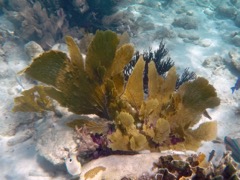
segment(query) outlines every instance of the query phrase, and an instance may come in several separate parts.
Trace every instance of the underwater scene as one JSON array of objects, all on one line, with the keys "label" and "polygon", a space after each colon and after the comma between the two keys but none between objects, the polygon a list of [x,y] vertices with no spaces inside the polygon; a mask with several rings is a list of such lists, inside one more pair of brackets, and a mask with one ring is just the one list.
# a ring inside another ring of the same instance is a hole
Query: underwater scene
[{"label": "underwater scene", "polygon": [[240,180],[240,31],[240,0],[0,0],[0,172],[0,180],[191,180]]}]

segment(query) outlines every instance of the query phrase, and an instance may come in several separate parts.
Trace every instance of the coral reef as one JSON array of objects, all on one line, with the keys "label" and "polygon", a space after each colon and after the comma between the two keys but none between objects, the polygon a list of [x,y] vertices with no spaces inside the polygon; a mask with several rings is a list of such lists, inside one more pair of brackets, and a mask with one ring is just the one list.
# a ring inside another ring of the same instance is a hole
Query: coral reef
[{"label": "coral reef", "polygon": [[[217,165],[213,165],[211,162],[207,162],[204,154],[200,153],[199,154],[191,152],[185,153],[177,151],[165,151],[158,153],[151,153],[131,155],[113,155],[105,157],[100,158],[87,163],[83,165],[78,165],[80,171],[80,179],[84,179],[95,180],[102,179],[129,180],[137,179],[140,180],[166,180],[189,179],[197,180],[198,179],[202,180],[219,179],[239,179],[239,174],[238,165],[232,159],[229,152],[227,152],[220,157],[220,161]],[[66,165],[68,169],[72,169],[75,165],[68,163]]]},{"label": "coral reef", "polygon": [[[143,89],[142,84],[136,85],[136,77],[139,77],[143,70],[143,61],[139,60],[134,69],[133,73],[130,77],[126,86],[126,90],[124,94],[135,111],[129,113],[121,112],[116,118],[114,123],[118,125],[117,130],[109,136],[111,149],[133,150],[137,151],[145,149],[167,148],[194,149],[198,148],[201,140],[210,140],[216,137],[216,122],[207,122],[202,124],[196,129],[192,130],[192,128],[200,119],[201,115],[207,107],[212,108],[219,104],[219,100],[216,96],[213,87],[209,85],[207,81],[203,78],[198,78],[191,82],[184,83],[176,93],[175,91],[177,76],[174,68],[170,70],[165,80],[161,77],[156,78],[154,71],[150,70],[155,68],[153,64],[151,64],[149,73],[149,96],[147,100],[143,101]],[[116,139],[121,139],[120,142]]]},{"label": "coral reef", "polygon": [[193,179],[191,180],[203,179],[207,180],[214,179],[238,179],[240,178],[238,170],[238,164],[234,162],[230,156],[230,152],[226,152],[221,159],[220,163],[219,164],[215,166],[210,162],[207,163],[204,159],[205,154],[193,155],[189,156],[184,160],[180,159],[180,160],[175,158],[171,155],[163,156],[160,157],[158,162],[154,164],[156,166],[158,170],[156,174],[155,173],[155,178],[166,179]]},{"label": "coral reef", "polygon": [[154,167],[153,163],[157,161],[159,156],[162,154],[158,153],[152,153],[150,154],[144,154],[130,155],[132,156],[126,155],[113,155],[96,159],[82,166],[82,171],[80,175],[80,179],[87,179],[91,180],[104,179],[114,179],[119,180],[126,177],[130,179],[138,179],[142,174],[147,173],[153,175],[154,171],[152,171],[153,166]]},{"label": "coral reef", "polygon": [[[160,43],[159,49],[153,53],[150,51],[142,55],[137,53],[134,55],[134,50],[133,45],[126,43],[126,39],[124,35],[120,36],[110,31],[98,31],[89,45],[85,61],[83,58],[79,48],[70,36],[65,37],[69,51],[69,58],[65,53],[53,50],[45,52],[33,60],[32,64],[20,72],[26,74],[32,78],[40,81],[46,84],[33,87],[34,88],[22,92],[22,96],[15,98],[15,104],[14,111],[36,112],[50,111],[54,111],[53,99],[57,101],[62,106],[67,107],[69,111],[78,114],[95,114],[99,116],[101,121],[93,121],[85,119],[77,119],[68,124],[71,127],[79,126],[87,129],[78,133],[87,137],[93,145],[97,144],[100,149],[119,151],[139,151],[144,150],[157,151],[167,149],[175,149],[182,150],[189,149],[196,150],[200,145],[202,141],[207,141],[216,138],[217,126],[216,121],[204,122],[197,127],[193,127],[199,123],[201,117],[207,108],[213,108],[219,105],[220,101],[215,91],[214,87],[210,85],[206,79],[200,77],[196,78],[194,74],[186,70],[182,77],[177,74],[175,68],[168,57],[167,64],[160,68],[158,64],[167,53],[163,43]],[[123,69],[135,57],[136,63],[131,73],[125,82]],[[157,72],[159,68],[162,73]],[[145,78],[147,77],[148,79],[147,84]]]},{"label": "coral reef", "polygon": [[[39,87],[44,88],[49,97],[55,99],[64,106],[69,108],[69,110],[77,114],[96,114],[103,118],[110,119],[112,113],[114,114],[118,104],[114,104],[118,94],[122,94],[124,81],[122,73],[123,68],[132,58],[134,50],[132,44],[126,44],[117,49],[119,41],[117,35],[109,31],[104,33],[99,31],[89,46],[87,54],[85,68],[83,64],[83,59],[79,49],[71,37],[67,37],[66,39],[69,49],[71,59],[69,59],[65,53],[54,51],[49,51],[36,58],[33,62],[31,66],[23,71],[31,77],[54,87]],[[17,104],[21,101],[16,99],[16,108]],[[42,76],[44,74],[47,76]]]},{"label": "coral reef", "polygon": [[204,1],[196,0],[196,4],[199,6],[206,8],[204,11],[204,13],[210,16],[214,15],[214,17],[221,19],[229,19],[233,21],[234,21],[235,25],[239,27],[240,23],[240,10],[239,12],[240,3],[239,1],[235,1],[235,0],[229,2],[221,1],[206,0]]},{"label": "coral reef", "polygon": [[45,50],[50,48],[57,42],[61,41],[65,35],[71,35],[77,38],[83,37],[79,28],[87,28],[87,31],[94,32],[98,29],[103,29],[101,20],[105,14],[106,15],[112,12],[113,7],[116,5],[117,1],[115,0],[107,0],[103,1],[93,0],[88,1],[86,0],[71,0],[73,1],[55,0],[52,1],[48,0],[43,0],[39,1],[35,0],[30,1],[28,0],[11,0],[2,2],[6,16],[14,24],[15,28],[14,35],[19,39],[25,42],[31,41],[35,41],[41,45]]},{"label": "coral reef", "polygon": [[180,27],[186,30],[195,29],[199,28],[198,27],[198,23],[196,19],[196,18],[189,16],[185,16],[187,15],[183,16],[182,16],[173,20],[175,21],[172,24],[173,26]]},{"label": "coral reef", "polygon": [[38,1],[32,3],[28,1],[24,0],[17,1],[9,1],[8,4],[7,9],[5,12],[9,20],[13,22],[15,27],[15,35],[25,42],[32,40],[38,42],[44,49],[48,49],[55,44],[56,41],[58,40],[68,32],[68,23],[65,18],[65,15],[62,9],[59,9],[59,14],[52,14],[54,13],[49,14],[44,6]]}]

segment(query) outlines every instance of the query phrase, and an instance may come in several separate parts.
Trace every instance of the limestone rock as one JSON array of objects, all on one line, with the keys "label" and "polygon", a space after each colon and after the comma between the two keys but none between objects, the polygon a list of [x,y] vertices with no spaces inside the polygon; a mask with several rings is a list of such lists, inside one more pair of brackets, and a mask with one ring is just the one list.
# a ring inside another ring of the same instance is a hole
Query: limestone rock
[{"label": "limestone rock", "polygon": [[186,159],[186,155],[182,153],[180,154],[175,153],[171,152],[165,152],[161,153],[151,153],[132,155],[113,155],[101,158],[91,161],[88,163],[82,166],[82,171],[80,176],[80,180],[90,180],[109,179],[120,180],[124,178],[131,179],[138,179],[146,174],[150,176],[155,174],[156,169],[154,169],[154,162],[157,162],[160,156],[167,155],[171,155],[175,154],[177,156],[181,159]]},{"label": "limestone rock", "polygon": [[172,24],[173,26],[180,27],[184,29],[188,29],[186,30],[193,29],[197,29],[198,27],[197,19],[191,16],[182,16],[182,17],[174,19],[174,22]]},{"label": "limestone rock", "polygon": [[239,33],[232,38],[232,42],[235,46],[240,47],[240,33]]},{"label": "limestone rock", "polygon": [[38,134],[36,138],[37,140],[37,144],[36,148],[40,155],[55,165],[60,165],[64,163],[64,158],[66,158],[67,157],[69,152],[65,150],[67,149],[73,153],[76,148],[76,144],[73,138],[74,136],[74,132],[72,129],[65,127],[57,127],[53,126],[49,128],[43,128],[43,131]]},{"label": "limestone rock", "polygon": [[0,79],[4,79],[9,78],[12,74],[7,63],[5,62],[4,61],[4,57],[0,56],[0,68],[1,66],[0,71]]},{"label": "limestone rock", "polygon": [[31,138],[33,134],[33,131],[29,129],[27,130],[26,130],[22,132],[21,132],[14,137],[9,140],[8,139],[7,145],[9,146],[13,146],[17,144],[22,143]]},{"label": "limestone rock", "polygon": [[164,26],[161,26],[156,28],[157,30],[154,34],[153,39],[160,39],[164,38],[162,39],[167,38],[174,38],[176,36],[173,30],[169,28]]},{"label": "limestone rock", "polygon": [[150,16],[143,16],[138,18],[137,18],[136,22],[140,28],[142,32],[143,31],[147,31],[156,29],[155,28],[155,26],[154,22],[152,22],[150,18],[148,17]]},{"label": "limestone rock", "polygon": [[62,52],[68,53],[68,49],[66,44],[64,43],[58,43],[52,46],[54,47],[50,48],[53,50],[63,51]]},{"label": "limestone rock", "polygon": [[233,7],[228,5],[227,3],[224,3],[222,4],[216,8],[216,10],[217,14],[221,17],[232,19],[234,19],[236,17],[237,13],[237,12],[236,8]]},{"label": "limestone rock", "polygon": [[211,46],[213,42],[212,41],[211,39],[202,39],[198,41],[197,44],[203,47],[207,47]]},{"label": "limestone rock", "polygon": [[27,44],[25,44],[24,48],[27,55],[28,55],[29,59],[32,59],[36,57],[42,53],[44,52],[44,51],[40,45],[33,41],[28,42]]},{"label": "limestone rock", "polygon": [[53,164],[56,165],[60,165],[64,164],[64,159],[68,156],[69,152],[74,153],[75,153],[76,149],[77,149],[77,145],[74,138],[76,134],[73,129],[69,128],[66,124],[68,120],[76,119],[79,116],[71,115],[65,110],[67,109],[62,108],[61,109],[63,113],[62,117],[58,117],[52,112],[50,112],[41,119],[36,122],[35,126],[37,130],[35,138],[36,138],[36,150],[38,151],[39,155],[43,157]]},{"label": "limestone rock", "polygon": [[205,8],[207,9],[204,9],[203,13],[204,11],[204,15],[205,14],[209,16],[213,16],[214,15],[214,11],[209,8]]},{"label": "limestone rock", "polygon": [[199,38],[200,38],[198,34],[197,35],[194,31],[190,31],[186,32],[187,31],[183,31],[179,33],[178,36],[179,37],[183,39],[185,41],[189,41],[190,42],[199,40]]},{"label": "limestone rock", "polygon": [[15,113],[11,112],[11,109],[13,106],[12,102],[10,101],[12,100],[10,96],[6,96],[5,94],[5,98],[0,98],[1,102],[10,102],[12,103],[7,103],[3,105],[5,106],[0,107],[0,111],[2,112],[2,115],[0,119],[0,126],[1,128],[0,135],[5,136],[11,136],[15,135],[18,127],[22,124],[27,124],[33,121],[33,117],[32,114],[26,113]]},{"label": "limestone rock", "polygon": [[234,20],[235,25],[239,27],[240,27],[240,13],[238,13],[238,14]]},{"label": "limestone rock", "polygon": [[205,67],[209,68],[213,68],[214,69],[219,67],[223,65],[224,64],[224,60],[221,56],[217,55],[213,55],[215,56],[211,56],[205,59],[202,65]]},{"label": "limestone rock", "polygon": [[233,50],[228,53],[228,54],[231,60],[233,66],[239,71],[240,71],[240,54],[236,51]]}]

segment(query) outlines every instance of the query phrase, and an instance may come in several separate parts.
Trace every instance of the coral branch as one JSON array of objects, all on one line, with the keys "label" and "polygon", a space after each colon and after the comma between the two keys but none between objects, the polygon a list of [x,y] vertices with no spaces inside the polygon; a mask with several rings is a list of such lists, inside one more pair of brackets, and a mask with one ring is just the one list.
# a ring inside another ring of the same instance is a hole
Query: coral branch
[{"label": "coral branch", "polygon": [[197,76],[196,75],[194,72],[190,72],[189,69],[190,68],[186,68],[185,70],[184,68],[184,71],[182,75],[178,77],[176,84],[176,89],[177,89],[184,83],[188,81],[190,81],[196,79]]}]

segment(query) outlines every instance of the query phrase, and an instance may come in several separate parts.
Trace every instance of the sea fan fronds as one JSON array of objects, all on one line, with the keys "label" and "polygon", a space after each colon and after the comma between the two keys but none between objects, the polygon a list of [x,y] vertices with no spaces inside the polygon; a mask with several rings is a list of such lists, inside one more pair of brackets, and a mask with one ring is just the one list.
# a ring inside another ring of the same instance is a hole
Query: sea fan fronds
[{"label": "sea fan fronds", "polygon": [[[114,32],[108,31],[98,31],[88,47],[85,65],[83,59],[81,52],[74,41],[71,37],[66,37],[66,41],[69,49],[69,56],[65,53],[53,50],[46,52],[34,59],[30,66],[22,71],[31,77],[46,84],[40,88],[35,87],[22,93],[22,96],[15,99],[16,104],[14,108],[15,111],[37,111],[52,110],[51,98],[58,101],[60,105],[67,107],[69,111],[78,114],[96,114],[102,119],[106,120],[106,123],[97,122],[88,120],[76,120],[67,124],[71,127],[79,126],[85,127],[92,132],[91,137],[94,142],[105,142],[105,148],[111,148],[112,150],[131,151],[151,150],[156,151],[169,148],[181,150],[186,149],[196,150],[201,145],[201,141],[207,141],[216,138],[217,128],[216,120],[200,124],[199,127],[193,130],[192,127],[199,123],[201,116],[207,108],[213,108],[219,105],[220,101],[214,88],[205,78],[199,77],[195,79],[195,74],[189,72],[187,68],[181,77],[178,76],[172,60],[168,57],[164,59],[168,52],[161,40],[158,51],[154,52],[150,49],[141,56],[138,51],[134,56],[134,49],[132,45],[127,43],[119,45],[120,39]],[[33,96],[38,93],[40,96]],[[147,92],[147,97],[143,94]],[[23,108],[27,105],[29,108]],[[179,87],[176,91],[176,86]]]},{"label": "sea fan fronds", "polygon": [[77,114],[96,114],[104,118],[108,119],[116,113],[121,106],[117,99],[122,94],[124,83],[124,79],[122,70],[127,63],[131,60],[134,52],[133,46],[130,44],[125,44],[118,48],[119,39],[116,34],[110,31],[98,31],[95,36],[88,49],[85,66],[83,64],[82,54],[71,37],[66,37],[66,41],[69,49],[70,59],[65,53],[53,50],[46,52],[34,59],[31,65],[22,71],[31,77],[53,87],[50,90],[49,87],[44,87],[47,96],[57,100],[62,106],[66,107],[71,111]]}]

